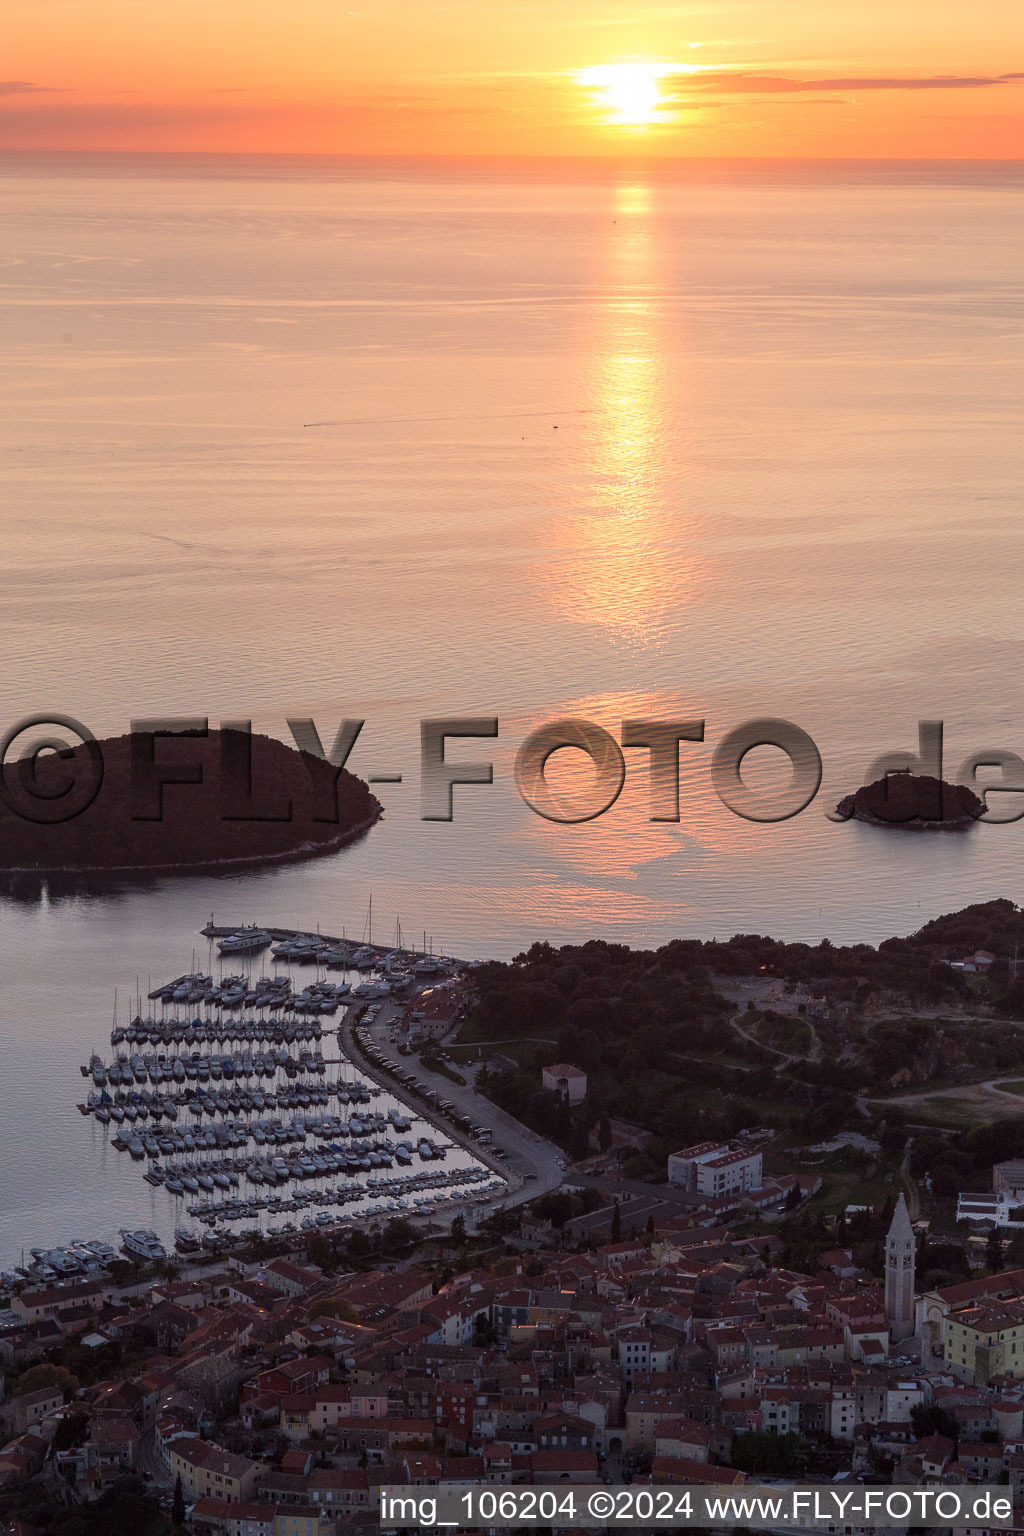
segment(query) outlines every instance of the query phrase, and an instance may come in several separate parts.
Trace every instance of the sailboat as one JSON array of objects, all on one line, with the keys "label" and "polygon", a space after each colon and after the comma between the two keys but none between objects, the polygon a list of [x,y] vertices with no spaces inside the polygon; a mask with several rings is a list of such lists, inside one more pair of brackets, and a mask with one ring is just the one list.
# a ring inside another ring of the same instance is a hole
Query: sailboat
[{"label": "sailboat", "polygon": [[352,958],[353,965],[357,968],[363,969],[371,967],[377,963],[379,957],[372,943],[372,893],[369,900],[367,921],[364,925],[363,934],[364,944],[355,953]]}]

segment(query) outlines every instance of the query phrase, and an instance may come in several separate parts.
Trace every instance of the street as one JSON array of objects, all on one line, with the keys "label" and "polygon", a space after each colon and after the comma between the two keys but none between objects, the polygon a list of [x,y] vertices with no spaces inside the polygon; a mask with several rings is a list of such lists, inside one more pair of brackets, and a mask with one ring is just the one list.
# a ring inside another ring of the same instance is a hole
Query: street
[{"label": "street", "polygon": [[[454,1104],[457,1112],[493,1134],[493,1146],[484,1146],[451,1124],[450,1120],[419,1093],[401,1083],[366,1057],[354,1037],[351,1009],[338,1031],[344,1049],[366,1074],[392,1094],[415,1107],[416,1112],[442,1126],[445,1133],[494,1170],[510,1180],[510,1193],[498,1198],[492,1209],[506,1208],[529,1201],[562,1185],[565,1159],[561,1149],[537,1135],[475,1090],[472,1084],[479,1063],[459,1063],[456,1072],[469,1080],[464,1087],[425,1067],[418,1055],[401,1056],[391,1036],[399,1027],[400,1008],[390,1001],[383,1001],[372,1023],[361,1025],[384,1058],[413,1073],[425,1089]],[[508,1155],[503,1159],[493,1155],[498,1147]]]}]

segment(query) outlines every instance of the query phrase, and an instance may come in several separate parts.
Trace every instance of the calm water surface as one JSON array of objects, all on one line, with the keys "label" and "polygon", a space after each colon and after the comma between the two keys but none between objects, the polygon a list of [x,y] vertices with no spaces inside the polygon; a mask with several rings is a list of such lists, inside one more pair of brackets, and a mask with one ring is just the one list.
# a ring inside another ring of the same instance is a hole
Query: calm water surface
[{"label": "calm water surface", "polygon": [[[350,764],[357,773],[403,772],[404,783],[380,787],[387,818],[354,849],[305,866],[94,893],[27,890],[0,903],[0,1263],[21,1248],[155,1220],[149,1189],[75,1110],[80,1063],[107,1035],[115,990],[187,970],[206,916],[360,930],[370,893],[382,935],[396,922],[463,956],[510,955],[538,936],[564,941],[595,934],[635,943],[754,930],[798,939],[877,940],[967,901],[1019,895],[1020,825],[980,828],[965,836],[898,835],[831,823],[823,813],[882,750],[914,746],[919,717],[946,721],[948,771],[976,748],[1024,749],[1020,621],[1024,178],[1014,167],[733,172],[656,180],[643,171],[550,177],[390,165],[73,161],[7,159],[0,197],[0,433],[5,572],[1,617],[3,723],[47,707],[71,712],[101,735],[151,713],[240,717],[283,737],[286,715],[315,716],[326,739],[344,714],[367,719]],[[599,822],[556,828],[522,806],[511,777],[516,748],[533,725],[575,713],[617,730],[625,715],[706,719],[707,743],[683,747],[680,825],[648,822],[646,752],[630,751],[626,792]],[[812,734],[825,761],[822,794],[801,817],[774,827],[742,823],[714,798],[707,769],[715,742],[742,719],[789,717]],[[418,720],[444,714],[499,716],[500,740],[456,745],[456,756],[494,760],[494,786],[457,790],[453,824],[419,820]]]}]

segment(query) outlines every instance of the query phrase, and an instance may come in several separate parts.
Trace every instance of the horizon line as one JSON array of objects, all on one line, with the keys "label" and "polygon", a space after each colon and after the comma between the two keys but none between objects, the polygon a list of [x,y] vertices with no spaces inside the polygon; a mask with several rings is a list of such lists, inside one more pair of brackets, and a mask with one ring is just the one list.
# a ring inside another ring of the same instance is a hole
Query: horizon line
[{"label": "horizon line", "polygon": [[699,165],[875,165],[888,166],[947,165],[1024,166],[1024,155],[1000,156],[757,156],[667,155],[631,153],[527,154],[502,153],[474,154],[354,151],[208,150],[184,149],[86,149],[70,147],[50,148],[0,145],[1,156],[98,158],[103,157],[150,159],[186,158],[197,159],[365,161],[480,164],[498,161],[547,165],[565,163],[596,165],[636,164],[669,168]]}]

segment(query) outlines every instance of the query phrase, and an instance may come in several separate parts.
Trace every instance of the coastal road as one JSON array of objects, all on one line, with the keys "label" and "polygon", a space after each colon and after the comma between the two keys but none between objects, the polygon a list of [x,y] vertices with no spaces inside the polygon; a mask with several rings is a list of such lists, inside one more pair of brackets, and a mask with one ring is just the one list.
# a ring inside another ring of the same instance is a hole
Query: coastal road
[{"label": "coastal road", "polygon": [[[504,1208],[531,1200],[561,1185],[565,1177],[565,1158],[560,1148],[545,1140],[475,1090],[472,1083],[480,1063],[459,1063],[454,1070],[468,1079],[466,1086],[457,1085],[441,1074],[429,1071],[417,1055],[400,1055],[392,1037],[398,1030],[399,1009],[389,1002],[381,1006],[373,1022],[366,1026],[369,1038],[385,1057],[402,1069],[411,1071],[424,1088],[453,1103],[457,1112],[493,1134],[493,1148],[483,1146],[450,1124],[448,1118],[416,1092],[366,1058],[354,1037],[351,1011],[338,1030],[344,1049],[368,1076],[401,1100],[407,1101],[419,1114],[441,1127],[446,1134],[511,1182],[508,1194],[498,1197],[493,1208]],[[494,1156],[494,1148],[501,1148],[508,1154],[503,1160]]]}]

